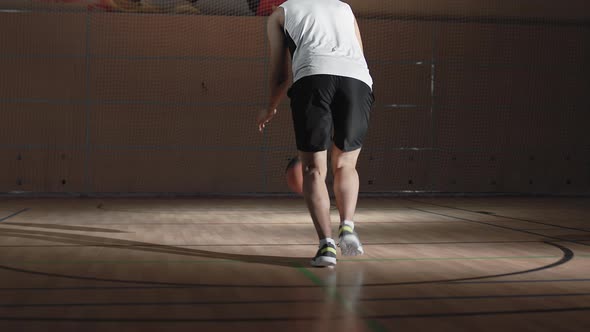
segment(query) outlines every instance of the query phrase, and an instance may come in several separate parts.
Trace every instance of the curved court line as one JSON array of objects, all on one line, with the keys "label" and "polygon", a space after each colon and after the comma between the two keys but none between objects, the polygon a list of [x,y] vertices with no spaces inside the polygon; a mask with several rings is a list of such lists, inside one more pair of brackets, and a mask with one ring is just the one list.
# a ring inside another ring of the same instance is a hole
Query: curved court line
[{"label": "curved court line", "polygon": [[[303,225],[308,226],[312,225],[311,222],[183,222],[157,222],[149,223],[151,222],[137,223],[122,222],[114,223],[104,223],[95,223],[95,225],[123,225],[127,226],[134,225],[190,225],[198,226],[203,225],[238,225],[242,226],[255,225]],[[362,222],[363,225],[368,225],[375,224],[379,225],[384,224],[396,225],[405,224],[435,224],[446,223],[461,222],[452,220],[450,221],[424,221],[402,222],[392,222],[388,221],[378,222]],[[78,223],[62,223],[62,225],[78,225],[81,223],[77,222]],[[333,223],[334,226],[339,224],[337,223]]]},{"label": "curved court line", "polygon": [[[82,286],[78,287],[26,287],[14,288],[0,287],[0,291],[6,291],[10,292],[19,291],[54,291],[58,290],[65,291],[77,291],[82,290],[87,291],[98,290],[96,291],[113,290],[142,290],[149,289],[147,290],[162,289],[185,289],[196,288],[192,286]],[[467,281],[453,282],[453,284],[459,284],[470,283],[477,284],[481,283],[483,284],[487,283],[491,284],[496,283],[545,283],[590,282],[590,278],[580,278],[576,279],[530,279],[512,280],[490,281]],[[337,285],[337,287],[351,287],[351,285]]]},{"label": "curved court line", "polygon": [[[204,287],[231,288],[279,288],[283,289],[304,288],[314,288],[325,287],[325,285],[312,284],[300,285],[271,285],[209,284],[180,283],[151,281],[116,279],[93,277],[78,276],[38,271],[17,268],[4,265],[0,265],[0,269],[9,271],[42,276],[79,280],[84,280],[130,284],[167,286],[188,287],[200,288]],[[460,282],[518,275],[541,271],[565,264],[574,258],[574,253],[570,249],[555,243],[545,242],[543,243],[557,248],[562,252],[562,256],[558,261],[539,267],[520,271],[498,274],[463,278],[417,281],[382,283],[373,283],[363,284],[362,287],[373,287],[388,286],[411,285]],[[350,287],[351,285],[343,284],[340,284],[336,287]],[[291,267],[295,268],[303,266],[300,264],[293,264]],[[232,255],[238,260],[240,255]],[[352,285],[354,288],[360,285]]]},{"label": "curved court line", "polygon": [[[121,259],[119,260],[10,260],[4,261],[0,260],[0,263],[7,264],[17,263],[29,265],[29,264],[40,265],[65,265],[88,264],[158,264],[162,263],[167,264],[194,264],[245,263],[236,259],[222,259],[192,260],[127,260]],[[359,263],[370,262],[386,262],[409,261],[415,262],[420,261],[458,261],[481,260],[511,260],[534,259],[544,259],[561,257],[554,255],[541,255],[537,256],[485,256],[463,257],[433,257],[413,258],[409,257],[389,258],[365,258],[343,259],[338,259],[339,262]],[[297,266],[297,261],[290,262],[294,268]],[[585,256],[576,256],[580,258]]]},{"label": "curved court line", "polygon": [[[545,241],[537,240],[513,240],[511,241],[450,241],[428,242],[363,242],[363,246],[406,245],[436,245],[459,244],[489,244],[512,243],[545,243]],[[94,244],[90,245],[84,244],[64,244],[60,245],[0,245],[0,248],[4,247],[17,248],[55,248],[72,247],[76,248],[83,247],[100,247],[115,248],[138,247],[158,247],[163,246],[156,244],[134,245],[98,244]],[[266,243],[242,244],[166,244],[170,246],[195,247],[274,247],[297,246],[317,246],[316,242],[311,243],[293,243],[271,244]],[[561,242],[559,241],[551,241],[554,242]]]},{"label": "curved court line", "polygon": [[551,264],[540,267],[527,270],[509,273],[499,274],[492,276],[486,276],[466,278],[462,278],[446,281],[449,282],[457,282],[478,280],[492,278],[497,277],[501,277],[519,275],[529,273],[536,272],[549,269],[565,264],[573,259],[574,255],[573,251],[566,247],[555,243],[546,242],[546,244],[554,246],[558,248],[562,251],[563,255],[561,259]]},{"label": "curved court line", "polygon": [[[496,214],[485,214],[495,217],[519,221],[532,223],[537,224],[554,227],[556,228],[563,229],[573,230],[577,231],[590,233],[590,230],[579,228],[557,225],[551,224],[538,221],[524,219],[513,217]],[[483,214],[480,212],[471,210],[463,208],[442,205],[429,202],[424,202],[416,200],[405,198],[405,200],[417,203],[446,208],[456,210],[468,212],[476,214]]]},{"label": "curved court line", "polygon": [[[531,269],[520,271],[491,275],[482,276],[451,279],[428,280],[424,281],[394,282],[396,283],[381,283],[363,284],[362,287],[389,286],[414,285],[440,283],[450,283],[472,281],[484,279],[495,278],[509,276],[519,275],[536,272],[556,267],[564,264],[572,260],[574,256],[573,251],[563,246],[554,243],[544,242],[546,244],[556,247],[562,251],[562,257],[556,262],[543,266]],[[349,285],[338,285],[339,287],[346,286],[351,286]]]}]

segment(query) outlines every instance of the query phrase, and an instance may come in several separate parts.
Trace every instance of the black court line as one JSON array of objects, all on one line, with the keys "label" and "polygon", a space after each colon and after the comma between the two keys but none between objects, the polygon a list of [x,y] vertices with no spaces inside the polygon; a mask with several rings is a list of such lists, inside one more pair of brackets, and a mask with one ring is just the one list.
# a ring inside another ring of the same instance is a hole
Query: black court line
[{"label": "black court line", "polygon": [[36,223],[19,222],[15,223],[9,222],[5,222],[4,225],[18,226],[22,227],[41,228],[53,230],[75,231],[88,232],[111,233],[129,233],[129,232],[110,229],[100,228],[81,226],[70,224],[71,225],[63,224]]},{"label": "black court line", "polygon": [[[116,244],[69,244],[47,245],[0,245],[0,248],[4,247],[11,248],[72,248],[89,247],[122,248],[145,247],[158,247],[167,246],[190,247],[278,247],[301,246],[316,246],[317,242],[309,243],[294,243],[272,244],[214,244],[144,244],[139,245],[128,244],[124,245]],[[436,245],[469,244],[500,244],[523,243],[545,243],[545,241],[539,240],[514,240],[510,241],[448,241],[426,242],[363,242],[363,246],[377,246],[400,245]],[[562,242],[560,241],[551,241],[554,242]]]},{"label": "black court line", "polygon": [[99,207],[97,208],[104,211],[113,212],[133,213],[144,214],[171,214],[175,215],[196,214],[217,212],[221,212],[225,214],[234,214],[238,215],[249,214],[308,214],[309,212],[305,210],[301,209],[295,210],[265,210],[247,209],[237,210],[233,209],[229,210],[219,209],[209,209],[185,211],[173,210],[156,210],[152,211],[140,210],[120,210],[109,208]]},{"label": "black court line", "polygon": [[[122,244],[130,245],[128,244],[140,245],[136,247],[123,247],[125,248],[152,252],[152,251],[184,255],[192,255],[209,257],[221,259],[226,259],[248,263],[260,263],[296,267],[303,263],[292,257],[256,256],[221,253],[161,245],[156,247],[142,247],[145,243],[134,241],[128,241],[118,240]],[[197,287],[244,287],[273,288],[279,287],[283,288],[287,288],[299,287],[295,285],[282,286],[274,285],[243,285],[195,284],[184,284],[164,282],[137,281],[131,280],[108,279],[57,274],[21,269],[8,266],[0,266],[2,268],[16,272],[73,279],[102,281],[143,284],[172,285],[178,286],[191,285]],[[37,232],[33,235],[28,232],[20,232],[12,231],[7,235],[58,241],[79,242],[83,240],[87,244],[104,244],[96,241],[104,242],[106,240],[114,242],[117,240],[102,237],[92,236],[85,236],[75,235],[52,232]],[[563,264],[573,258],[573,252],[567,248],[554,243],[544,243],[562,250],[562,259],[554,263],[539,268],[511,273],[506,274],[469,278],[463,278],[448,280],[436,280],[432,281],[378,284],[371,284],[365,286],[373,286],[409,284],[415,284],[472,280],[527,273],[549,268]]]},{"label": "black court line", "polygon": [[547,283],[570,282],[590,282],[590,278],[573,278],[571,279],[531,279],[525,280],[500,280],[478,281],[472,281],[454,282],[457,284],[462,284],[466,283],[473,284],[491,284],[514,283]]},{"label": "black court line", "polygon": [[18,211],[6,217],[4,217],[0,219],[0,222],[4,222],[5,221],[22,213],[30,210],[29,208],[25,208]]},{"label": "black court line", "polygon": [[[192,287],[197,288],[241,288],[264,289],[277,289],[322,288],[326,285],[309,284],[301,285],[272,285],[216,284],[199,284],[134,280],[104,278],[69,275],[17,268],[4,265],[0,265],[0,269],[15,272],[48,277],[55,277],[67,279],[109,282],[128,284],[147,285]],[[545,242],[545,244],[558,248],[562,253],[562,257],[556,262],[535,268],[512,272],[497,274],[463,278],[400,282],[380,283],[370,283],[361,285],[364,287],[376,287],[391,286],[414,285],[444,283],[450,283],[464,281],[478,280],[501,277],[519,275],[541,271],[565,264],[574,258],[574,253],[570,249],[555,243]],[[234,260],[239,261],[242,255],[230,254],[223,254],[227,257],[232,255]],[[356,284],[348,285],[342,284],[338,287],[357,287],[360,286]],[[290,267],[295,268],[302,265],[295,263]]]},{"label": "black court line", "polygon": [[[124,291],[147,290],[159,290],[163,289],[172,290],[182,290],[196,288],[193,286],[80,286],[78,287],[0,287],[0,291],[11,292],[17,291],[22,292],[33,291],[31,292],[46,291],[50,292],[77,291],[100,291],[111,290]],[[460,281],[451,283],[451,285],[456,285],[473,283],[474,284],[497,284],[520,283],[551,283],[590,282],[590,278],[581,278],[579,279],[533,279],[511,280],[489,281]],[[353,286],[349,285],[339,285],[336,287],[358,287],[358,285]]]},{"label": "black court line", "polygon": [[[558,228],[564,229],[573,230],[584,232],[590,232],[590,230],[580,228],[564,226],[547,223],[542,222],[538,221],[519,218],[501,215],[495,213],[491,214],[485,213],[485,215],[493,216],[495,217],[525,222],[542,225]],[[412,202],[451,209],[456,210],[478,214],[484,214],[481,212],[457,207],[449,206],[428,202],[424,202],[422,201],[405,198],[405,200]]]},{"label": "black court line", "polygon": [[545,294],[525,294],[503,295],[477,295],[455,296],[434,296],[412,297],[383,298],[370,298],[362,299],[359,301],[376,302],[413,301],[419,301],[426,300],[430,301],[435,300],[435,301],[458,300],[471,300],[475,299],[477,300],[484,299],[482,300],[493,299],[504,299],[527,298],[540,298],[563,297],[567,297],[590,296],[590,293],[549,293]]},{"label": "black court line", "polygon": [[[218,226],[229,225],[233,226],[238,225],[243,226],[254,225],[258,226],[263,225],[280,225],[284,226],[286,225],[309,226],[313,224],[310,222],[246,222],[248,223],[240,222],[198,222],[176,223],[168,223],[164,222],[156,223],[103,223],[97,222],[99,223],[83,223],[86,225],[114,226],[112,225],[121,226],[119,225],[128,226],[137,226],[135,225],[146,226],[156,225],[161,226],[176,225],[191,226],[214,225]],[[405,222],[362,222],[363,225],[382,224],[400,225],[401,224],[430,224],[453,223],[460,222],[455,220],[449,221],[427,221]],[[79,225],[82,223],[78,222],[76,223],[60,223],[63,225]],[[335,223],[332,225],[335,226],[339,224]]]},{"label": "black court line", "polygon": [[456,219],[465,221],[470,223],[474,223],[499,228],[523,233],[553,240],[556,240],[560,242],[567,242],[586,246],[590,246],[590,244],[583,243],[582,241],[571,240],[539,233],[534,232],[521,229],[514,228],[506,226],[498,225],[492,222],[486,222],[464,218],[462,217],[451,216],[447,214],[425,210],[417,208],[409,207],[409,209],[412,209],[426,213],[447,217],[455,218]]},{"label": "black court line", "polygon": [[521,230],[530,231],[555,231],[562,230],[558,228],[521,228]]},{"label": "black court line", "polygon": [[[0,304],[0,308],[16,308],[39,307],[89,307],[138,306],[174,306],[229,305],[254,305],[277,304],[294,304],[317,303],[324,303],[326,299],[306,299],[304,300],[244,300],[222,301],[195,301],[173,302],[103,302],[55,303],[30,303],[16,304],[12,303],[6,304]],[[525,294],[503,295],[485,295],[463,296],[434,296],[412,297],[369,298],[362,298],[357,301],[361,302],[370,302],[425,301],[471,300],[513,299],[520,298],[544,298],[567,297],[581,297],[590,296],[590,293],[550,293],[548,294]]]},{"label": "black court line", "polygon": [[[347,316],[329,316],[331,317],[317,316],[287,317],[262,317],[240,318],[155,318],[94,318],[90,317],[82,318],[42,317],[32,317],[28,316],[20,317],[0,316],[0,321],[17,321],[40,322],[90,322],[113,323],[223,323],[276,322],[299,321],[338,320],[345,319]],[[482,311],[462,312],[440,313],[411,314],[375,315],[362,315],[358,318],[367,319],[400,319],[423,318],[461,317],[470,316],[479,316],[502,315],[554,313],[585,311],[590,311],[590,307],[563,307],[561,308],[553,308],[494,311]]]},{"label": "black court line", "polygon": [[366,317],[373,319],[392,319],[425,318],[434,318],[455,317],[478,316],[503,315],[511,315],[553,313],[584,311],[590,311],[590,307],[561,307],[563,308],[541,309],[508,310],[500,311],[484,311],[464,312],[442,313],[420,314],[409,314],[405,315],[401,314],[397,315],[381,315]]},{"label": "black court line", "polygon": [[[307,208],[303,205],[300,207],[292,207],[288,209],[274,209],[270,210],[266,209],[259,209],[259,206],[253,206],[250,208],[237,208],[224,209],[223,207],[215,208],[197,208],[189,210],[184,209],[164,210],[154,210],[124,209],[112,208],[102,203],[100,203],[95,207],[100,210],[112,212],[137,213],[148,214],[162,213],[163,214],[185,214],[190,213],[217,212],[241,214],[246,213],[250,214],[254,213],[259,214],[308,214]],[[381,211],[394,211],[401,212],[408,209],[404,207],[397,208],[367,207],[357,207],[356,213],[362,214],[360,213],[370,212],[375,213],[376,210]],[[330,210],[337,211],[336,205],[331,205]],[[291,202],[294,197],[286,196]]]}]

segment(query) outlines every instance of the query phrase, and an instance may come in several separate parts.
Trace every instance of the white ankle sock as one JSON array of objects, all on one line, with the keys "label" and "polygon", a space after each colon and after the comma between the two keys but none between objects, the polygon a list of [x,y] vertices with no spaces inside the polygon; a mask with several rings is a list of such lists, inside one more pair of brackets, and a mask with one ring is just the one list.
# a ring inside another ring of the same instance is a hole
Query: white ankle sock
[{"label": "white ankle sock", "polygon": [[335,241],[331,238],[323,238],[325,239],[321,239],[320,242],[319,246],[321,247],[327,243],[329,243],[333,245],[334,247],[335,245]]},{"label": "white ankle sock", "polygon": [[340,226],[347,225],[345,226],[350,226],[353,230],[354,228],[354,222],[351,220],[345,220],[341,222]]}]

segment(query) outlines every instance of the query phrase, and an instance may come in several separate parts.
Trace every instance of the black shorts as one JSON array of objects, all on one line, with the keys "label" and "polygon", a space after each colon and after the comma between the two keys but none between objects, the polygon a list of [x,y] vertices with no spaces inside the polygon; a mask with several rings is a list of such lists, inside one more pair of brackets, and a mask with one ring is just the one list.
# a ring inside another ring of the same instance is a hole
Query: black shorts
[{"label": "black shorts", "polygon": [[331,145],[332,141],[341,151],[352,151],[361,147],[368,128],[371,108],[374,102],[374,97],[370,87],[365,83],[359,80],[346,77],[330,75],[312,75],[300,79],[289,89],[288,94],[291,101],[292,116],[296,139],[297,149],[306,152],[315,152],[327,150]]}]

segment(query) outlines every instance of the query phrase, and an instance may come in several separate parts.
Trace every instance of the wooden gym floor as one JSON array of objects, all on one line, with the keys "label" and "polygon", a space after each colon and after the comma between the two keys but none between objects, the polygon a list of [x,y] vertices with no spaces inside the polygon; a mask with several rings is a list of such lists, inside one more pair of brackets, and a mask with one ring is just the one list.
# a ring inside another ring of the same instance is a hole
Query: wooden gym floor
[{"label": "wooden gym floor", "polygon": [[[0,202],[0,331],[308,331],[590,331],[590,198],[360,198],[356,227],[365,246],[366,255],[358,257],[340,257],[336,269],[314,269],[307,264],[317,248],[315,233],[302,200],[293,198],[61,199],[3,198]],[[338,220],[333,210],[334,230]]]}]

